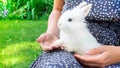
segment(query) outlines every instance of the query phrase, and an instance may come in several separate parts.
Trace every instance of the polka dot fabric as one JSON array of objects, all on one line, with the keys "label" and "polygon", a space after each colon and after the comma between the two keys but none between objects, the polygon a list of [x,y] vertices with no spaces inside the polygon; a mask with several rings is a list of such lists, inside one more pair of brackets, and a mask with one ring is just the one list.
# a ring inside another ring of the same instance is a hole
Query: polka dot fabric
[{"label": "polka dot fabric", "polygon": [[[117,46],[120,45],[120,0],[83,0],[89,3],[92,3],[93,5],[93,6],[90,12],[86,18],[86,23],[88,24],[88,28],[89,28],[91,33],[95,36],[99,43],[107,45],[113,45]],[[73,56],[72,54],[67,52],[63,50],[54,50],[56,51],[48,52],[44,52],[34,61],[30,67],[31,68],[83,68]],[[63,13],[67,10],[71,10],[72,9],[78,5],[83,1],[81,0],[65,0],[65,5],[64,5],[62,13]],[[116,63],[118,64],[109,65],[111,66],[107,66],[104,68],[120,68],[120,63]]]},{"label": "polka dot fabric", "polygon": [[[87,19],[91,20],[95,20],[99,21],[104,20],[104,21],[117,22],[119,21],[120,23],[119,19],[120,21],[120,0],[83,0],[88,3],[92,3],[93,5],[92,9],[90,13],[87,17]],[[65,0],[65,4],[63,8],[63,12],[67,11],[65,10],[70,10],[77,6],[77,4],[78,6],[80,2],[81,4],[82,0]]]},{"label": "polka dot fabric", "polygon": [[88,15],[88,19],[100,21],[102,20],[112,22],[118,22],[120,19],[120,13],[119,15],[120,9],[120,1],[114,0],[97,0],[99,1],[95,0],[88,0],[88,2],[93,4],[93,8],[90,14]]},{"label": "polka dot fabric", "polygon": [[31,68],[82,68],[82,67],[78,62],[73,56],[72,54],[67,52],[63,50],[55,50],[57,51],[47,52],[43,52],[43,54],[38,57],[35,61],[30,67]]}]

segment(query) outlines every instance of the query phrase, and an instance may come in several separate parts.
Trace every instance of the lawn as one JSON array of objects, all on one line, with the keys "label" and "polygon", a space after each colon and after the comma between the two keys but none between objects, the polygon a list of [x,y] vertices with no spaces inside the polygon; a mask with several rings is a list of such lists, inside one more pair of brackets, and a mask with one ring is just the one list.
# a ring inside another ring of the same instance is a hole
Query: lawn
[{"label": "lawn", "polygon": [[39,56],[42,51],[38,43],[35,42],[37,41],[35,41],[37,37],[39,37],[40,34],[44,32],[45,32],[47,23],[45,22],[47,21],[31,20],[33,21],[29,20],[7,20],[3,21],[0,21],[0,68],[28,68],[31,63]]}]

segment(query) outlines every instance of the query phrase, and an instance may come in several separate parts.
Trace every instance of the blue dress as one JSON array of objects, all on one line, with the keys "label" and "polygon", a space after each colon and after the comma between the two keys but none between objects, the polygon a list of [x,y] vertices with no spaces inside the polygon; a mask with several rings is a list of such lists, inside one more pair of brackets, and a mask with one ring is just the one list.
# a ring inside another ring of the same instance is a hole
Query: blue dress
[{"label": "blue dress", "polygon": [[[88,3],[92,3],[93,5],[93,6],[90,12],[86,18],[86,19],[88,26],[88,27],[90,31],[97,40],[100,43],[106,45],[112,45],[119,46],[120,44],[120,0],[83,0]],[[63,50],[53,50],[55,51],[48,52],[44,52],[34,61],[30,67],[31,68],[83,68],[83,66],[74,58],[72,54]],[[82,0],[65,0],[65,4],[63,8],[63,14],[66,10],[70,10],[72,9],[82,2]],[[109,65],[111,66],[107,66],[104,68],[120,68],[120,63],[116,63],[118,64]]]}]

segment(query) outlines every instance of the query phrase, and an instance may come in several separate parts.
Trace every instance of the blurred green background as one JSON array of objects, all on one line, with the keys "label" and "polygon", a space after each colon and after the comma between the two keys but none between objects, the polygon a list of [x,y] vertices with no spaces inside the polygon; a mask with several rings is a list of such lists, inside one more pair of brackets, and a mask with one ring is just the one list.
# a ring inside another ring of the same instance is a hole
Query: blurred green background
[{"label": "blurred green background", "polygon": [[35,19],[47,18],[45,17],[48,16],[51,10],[53,2],[53,0],[0,0],[0,19],[11,19],[9,20],[14,19],[12,20],[17,19],[30,19],[28,20]]},{"label": "blurred green background", "polygon": [[0,0],[0,68],[28,68],[37,57],[41,54],[42,50],[40,47],[40,46],[36,41],[37,37],[41,36],[39,35],[45,32],[47,27],[47,20],[50,13],[52,9],[53,1],[54,0]]}]

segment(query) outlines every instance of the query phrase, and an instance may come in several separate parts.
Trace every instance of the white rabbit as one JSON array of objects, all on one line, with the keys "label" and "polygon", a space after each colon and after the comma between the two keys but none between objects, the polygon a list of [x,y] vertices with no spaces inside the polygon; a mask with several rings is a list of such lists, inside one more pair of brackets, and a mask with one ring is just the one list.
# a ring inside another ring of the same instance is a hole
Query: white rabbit
[{"label": "white rabbit", "polygon": [[90,32],[88,28],[86,23],[85,22],[85,18],[88,14],[92,6],[92,4],[88,4],[88,6],[86,2],[82,2],[81,4],[74,8],[75,9],[69,10],[67,11],[62,14],[58,21],[58,26],[60,30],[59,40],[58,38],[57,42],[56,40],[54,44],[56,44],[63,45],[65,49],[66,50],[70,52],[74,52],[79,54],[81,55],[85,55],[85,52],[93,48],[100,46],[100,45],[94,37]]}]

